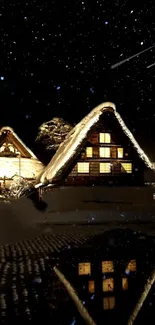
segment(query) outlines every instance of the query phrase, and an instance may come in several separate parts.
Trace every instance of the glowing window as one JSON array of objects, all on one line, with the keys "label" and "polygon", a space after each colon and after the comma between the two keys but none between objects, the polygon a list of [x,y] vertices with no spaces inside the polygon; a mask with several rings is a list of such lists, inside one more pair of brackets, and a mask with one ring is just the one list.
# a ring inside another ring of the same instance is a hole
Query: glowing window
[{"label": "glowing window", "polygon": [[103,300],[103,306],[104,310],[108,310],[116,308],[115,307],[115,297],[104,297]]},{"label": "glowing window", "polygon": [[117,154],[118,158],[123,158],[123,148],[117,148]]},{"label": "glowing window", "polygon": [[122,289],[124,290],[128,290],[128,279],[126,278],[122,278]]},{"label": "glowing window", "polygon": [[136,271],[136,260],[131,260],[128,264],[126,269],[125,272],[125,273],[134,272]]},{"label": "glowing window", "polygon": [[109,279],[104,279],[103,282],[103,291],[106,292],[110,291],[110,292],[114,290],[114,279],[112,278],[107,278]]},{"label": "glowing window", "polygon": [[112,261],[103,261],[102,264],[102,273],[107,273],[114,272],[114,268],[113,263]]},{"label": "glowing window", "polygon": [[88,283],[88,289],[89,293],[94,293],[95,291],[95,281],[94,280],[90,280]]},{"label": "glowing window", "polygon": [[111,141],[111,134],[109,133],[100,133],[99,136],[99,142],[102,143],[110,143]]},{"label": "glowing window", "polygon": [[86,275],[91,274],[91,267],[90,263],[79,263],[78,266],[78,271],[79,275]]},{"label": "glowing window", "polygon": [[111,164],[109,163],[100,163],[100,173],[110,173],[111,171]]},{"label": "glowing window", "polygon": [[86,156],[88,157],[92,157],[93,155],[93,148],[91,147],[87,147],[86,150]]},{"label": "glowing window", "polygon": [[106,158],[110,158],[110,147],[101,147],[100,149],[99,147],[100,153],[100,157]]},{"label": "glowing window", "polygon": [[89,163],[87,162],[79,162],[77,165],[78,169],[78,173],[89,173]]},{"label": "glowing window", "polygon": [[123,172],[132,173],[132,163],[121,163],[121,164],[123,168]]}]

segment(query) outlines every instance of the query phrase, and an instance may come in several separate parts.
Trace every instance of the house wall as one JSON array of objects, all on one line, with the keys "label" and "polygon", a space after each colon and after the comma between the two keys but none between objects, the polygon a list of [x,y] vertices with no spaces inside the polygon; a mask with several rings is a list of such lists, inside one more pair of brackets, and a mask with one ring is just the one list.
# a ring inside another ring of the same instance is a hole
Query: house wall
[{"label": "house wall", "polygon": [[18,175],[30,180],[35,179],[37,176],[42,170],[44,166],[43,165],[38,159],[30,158],[10,157],[0,157],[0,178],[1,186],[3,186],[4,182],[4,178],[6,178],[5,182],[5,186],[10,185],[11,181],[11,179],[14,175]]},{"label": "house wall", "polygon": [[[111,184],[134,185],[143,185],[144,181],[144,165],[134,148],[131,145],[130,141],[127,137],[123,132],[115,118],[113,114],[108,112],[103,115],[100,119],[99,123],[95,127],[92,132],[88,137],[81,152],[80,151],[76,160],[71,167],[70,172],[66,178],[65,183],[68,185],[80,185],[85,184],[89,185],[96,184]],[[78,172],[78,166],[80,162],[85,162],[89,163],[89,172]],[[100,143],[100,133],[107,133],[111,136],[110,143]],[[100,163],[106,163],[110,164],[110,170],[107,172],[100,172]],[[109,147],[110,153],[109,157],[100,157],[100,148],[105,149]],[[124,162],[132,165],[132,171],[126,171],[123,166]],[[86,151],[87,147],[92,148],[92,157],[88,157]],[[119,148],[123,148],[123,156],[119,158],[118,152]]]}]

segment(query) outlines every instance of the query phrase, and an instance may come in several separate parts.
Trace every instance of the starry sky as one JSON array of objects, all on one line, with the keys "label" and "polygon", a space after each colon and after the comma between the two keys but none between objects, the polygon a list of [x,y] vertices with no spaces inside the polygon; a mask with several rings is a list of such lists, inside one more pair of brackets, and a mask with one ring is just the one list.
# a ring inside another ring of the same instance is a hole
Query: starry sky
[{"label": "starry sky", "polygon": [[71,123],[76,123],[89,112],[92,108],[105,101],[112,101],[117,105],[117,109],[132,132],[151,158],[155,156],[155,65],[155,47],[112,69],[111,66],[148,48],[155,44],[155,0],[148,0],[144,2],[125,0],[74,0],[70,1],[50,0],[43,1],[39,0],[16,0],[5,3],[5,15],[3,1],[0,1],[0,18],[2,22],[2,39],[3,51],[1,50],[0,86],[1,106],[1,125],[11,125],[21,138],[33,149],[39,125],[57,116],[61,117]]}]

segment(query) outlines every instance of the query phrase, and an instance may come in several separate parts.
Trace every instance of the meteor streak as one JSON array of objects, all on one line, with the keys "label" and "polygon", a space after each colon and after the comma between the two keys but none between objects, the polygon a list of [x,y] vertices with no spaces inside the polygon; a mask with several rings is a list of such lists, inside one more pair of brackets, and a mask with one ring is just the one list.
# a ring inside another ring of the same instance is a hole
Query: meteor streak
[{"label": "meteor streak", "polygon": [[138,56],[143,53],[155,47],[155,43],[154,45],[142,51],[137,53],[132,56],[128,57],[128,58],[121,61],[111,66],[111,69],[113,69],[125,63],[126,62],[127,62],[133,58]]},{"label": "meteor streak", "polygon": [[155,63],[152,64],[146,67],[148,68],[146,69],[150,68],[155,65]]}]

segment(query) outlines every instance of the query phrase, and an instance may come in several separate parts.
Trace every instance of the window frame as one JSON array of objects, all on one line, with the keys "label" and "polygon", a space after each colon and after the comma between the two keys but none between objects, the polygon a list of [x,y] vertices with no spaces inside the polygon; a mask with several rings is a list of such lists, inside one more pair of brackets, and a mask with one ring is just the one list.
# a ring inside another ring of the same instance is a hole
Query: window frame
[{"label": "window frame", "polygon": [[[89,162],[78,162],[77,165],[77,173],[80,174],[89,174],[90,171],[90,167]],[[84,170],[79,171],[79,167],[83,165],[84,167],[84,165],[87,166],[88,166],[88,171],[83,169]]]},{"label": "window frame", "polygon": [[[99,173],[102,174],[111,174],[112,170],[111,169],[111,163],[107,162],[100,162],[99,169]],[[110,171],[108,171],[108,167],[106,171],[106,169],[103,171],[101,171],[101,166],[106,166],[104,165],[109,165],[110,169],[109,167]]]},{"label": "window frame", "polygon": [[[117,147],[117,158],[122,159],[124,156],[124,151],[123,147]],[[123,155],[119,156],[119,149],[123,150],[122,151],[122,154]]]},{"label": "window frame", "polygon": [[[99,135],[99,143],[111,143],[111,133],[107,132],[100,132]],[[104,140],[101,139],[103,136]],[[108,141],[106,141],[107,139],[105,138],[108,138]]]},{"label": "window frame", "polygon": [[[99,147],[99,154],[100,158],[110,158],[111,156],[111,152],[110,147]],[[106,150],[107,148],[109,152],[108,151],[108,155],[106,155]],[[101,154],[102,150],[104,154],[102,156]]]},{"label": "window frame", "polygon": [[[121,165],[121,166],[123,170],[123,171],[120,172],[125,173],[132,174],[133,168],[133,166],[131,162],[130,163],[126,162],[122,162]],[[131,169],[125,168],[126,165],[126,168],[128,164],[129,165],[131,166]]]},{"label": "window frame", "polygon": [[[88,158],[92,158],[93,156],[93,147],[86,147],[86,157]],[[87,150],[88,152],[91,148],[91,154],[88,153]]]}]

